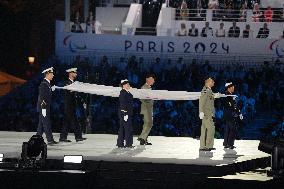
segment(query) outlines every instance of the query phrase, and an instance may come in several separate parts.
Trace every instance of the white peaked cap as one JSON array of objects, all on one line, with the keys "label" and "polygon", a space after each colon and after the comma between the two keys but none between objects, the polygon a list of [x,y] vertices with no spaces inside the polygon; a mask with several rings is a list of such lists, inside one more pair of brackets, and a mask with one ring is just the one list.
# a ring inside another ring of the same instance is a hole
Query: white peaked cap
[{"label": "white peaked cap", "polygon": [[49,68],[48,68],[42,71],[42,73],[51,72],[53,72],[53,69],[55,68],[51,67]]},{"label": "white peaked cap", "polygon": [[68,73],[73,72],[77,72],[77,68],[69,68],[71,69],[67,69],[66,72]]},{"label": "white peaked cap", "polygon": [[121,80],[120,84],[121,82],[121,84],[125,83],[129,83],[129,82],[126,78],[125,80]]},{"label": "white peaked cap", "polygon": [[233,83],[231,82],[227,83],[225,85],[226,88],[231,85],[233,85]]}]

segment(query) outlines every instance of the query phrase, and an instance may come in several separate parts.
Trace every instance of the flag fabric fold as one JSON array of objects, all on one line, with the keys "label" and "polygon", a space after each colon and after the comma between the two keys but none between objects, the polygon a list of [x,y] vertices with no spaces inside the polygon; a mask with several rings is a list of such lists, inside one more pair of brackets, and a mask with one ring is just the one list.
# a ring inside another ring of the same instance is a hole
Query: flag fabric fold
[{"label": "flag fabric fold", "polygon": [[[201,94],[201,92],[197,92],[177,91],[159,90],[139,89],[135,88],[131,88],[130,91],[134,98],[141,99],[163,100],[198,100]],[[79,92],[92,94],[105,96],[114,97],[118,97],[122,87],[118,87],[101,85],[86,83],[76,81],[70,85],[69,85],[62,87],[53,86],[53,90],[56,89],[64,89],[66,90]],[[219,97],[225,97],[228,95],[220,94]]]}]

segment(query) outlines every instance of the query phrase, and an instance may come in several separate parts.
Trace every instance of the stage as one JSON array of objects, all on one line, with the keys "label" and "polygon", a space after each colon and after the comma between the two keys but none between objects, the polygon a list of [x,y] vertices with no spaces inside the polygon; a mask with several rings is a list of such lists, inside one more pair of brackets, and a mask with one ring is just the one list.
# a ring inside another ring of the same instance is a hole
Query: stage
[{"label": "stage", "polygon": [[[188,188],[192,187],[211,188],[224,188],[230,184],[230,188],[238,188],[242,186],[245,188],[258,188],[264,186],[278,186],[279,183],[266,175],[266,170],[270,169],[270,155],[262,152],[258,150],[259,141],[255,140],[237,140],[235,143],[236,149],[232,150],[224,150],[222,145],[223,139],[215,139],[215,150],[211,152],[199,152],[199,140],[187,137],[174,137],[150,136],[148,140],[154,144],[151,146],[140,146],[135,135],[134,142],[135,148],[131,149],[123,148],[125,149],[115,148],[117,136],[108,134],[88,134],[83,136],[89,139],[81,142],[75,142],[74,135],[71,134],[67,137],[74,142],[68,143],[62,143],[52,146],[48,146],[47,155],[47,159],[45,167],[37,170],[23,170],[15,166],[15,168],[1,168],[4,164],[0,164],[0,179],[8,186],[12,188],[19,188],[19,183],[23,183],[41,188],[43,180],[51,188],[94,188],[132,188],[173,188]],[[35,133],[19,132],[6,132],[2,131],[0,134],[0,153],[4,153],[4,158],[16,160],[20,158],[22,143],[27,141]],[[82,167],[71,170],[64,169],[63,155],[83,155]],[[55,140],[59,140],[59,133],[54,133]]]},{"label": "stage", "polygon": [[[215,139],[214,147],[217,149],[210,152],[199,151],[199,140],[187,137],[174,137],[152,136],[149,137],[149,141],[154,144],[151,146],[141,146],[137,140],[137,137],[134,137],[134,142],[135,148],[115,148],[117,135],[99,134],[90,134],[84,135],[88,140],[80,142],[75,142],[74,136],[71,133],[67,138],[73,141],[70,143],[61,143],[52,146],[48,146],[47,159],[63,159],[64,155],[82,155],[84,160],[102,161],[121,162],[153,163],[166,164],[200,165],[215,166],[221,166],[270,157],[270,155],[258,150],[259,141],[255,140],[237,140],[235,143],[236,148],[234,150],[224,149],[222,145],[223,141],[222,139]],[[6,132],[2,131],[0,134],[0,153],[4,154],[5,158],[20,158],[22,143],[28,141],[29,139],[34,133],[24,132]],[[55,140],[59,140],[59,133],[54,133]]]}]

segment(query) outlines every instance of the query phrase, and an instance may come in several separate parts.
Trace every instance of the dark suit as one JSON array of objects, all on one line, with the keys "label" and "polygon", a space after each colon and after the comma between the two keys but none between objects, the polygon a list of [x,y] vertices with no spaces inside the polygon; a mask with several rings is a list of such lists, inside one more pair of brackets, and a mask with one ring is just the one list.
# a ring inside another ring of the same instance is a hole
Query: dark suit
[{"label": "dark suit", "polygon": [[[73,129],[75,137],[75,139],[79,139],[82,138],[82,132],[77,119],[76,114],[76,104],[77,100],[76,96],[76,92],[65,90],[64,99],[64,123],[61,132],[60,136],[60,140],[64,140],[67,139],[68,132],[68,128],[69,128]],[[69,78],[65,85],[69,85],[73,83],[75,81],[71,81]]]},{"label": "dark suit", "polygon": [[[209,37],[213,36],[213,31],[211,27],[206,28],[205,26],[202,30],[201,35],[201,37],[208,37],[208,35],[212,35]],[[211,33],[208,33],[209,32]]]},{"label": "dark suit", "polygon": [[[125,91],[127,90],[122,89],[120,92],[119,99],[119,111],[120,127],[118,133],[117,146],[119,147],[123,147],[124,145],[124,139],[126,143],[125,146],[132,146],[133,142],[132,125],[133,105],[133,95],[129,92]],[[124,120],[124,116],[127,115],[128,115],[128,120],[126,121]]]},{"label": "dark suit", "polygon": [[197,37],[198,35],[198,29],[196,28],[195,27],[193,31],[192,27],[191,29],[189,29],[188,35],[193,37]]},{"label": "dark suit", "polygon": [[251,30],[243,30],[243,38],[250,38],[250,35],[252,35],[250,31]]},{"label": "dark suit", "polygon": [[[51,128],[50,118],[50,114],[51,96],[52,96],[50,83],[45,79],[41,82],[41,83],[39,87],[39,92],[37,106],[37,110],[39,113],[39,121],[37,131],[37,135],[43,136],[42,135],[44,131],[48,142],[54,141]],[[42,109],[46,109],[46,115],[45,118],[42,114]]]},{"label": "dark suit", "polygon": [[260,28],[259,32],[258,33],[257,38],[267,38],[269,35],[269,29]]},{"label": "dark suit", "polygon": [[[233,146],[236,137],[237,127],[239,119],[240,113],[239,109],[237,108],[237,104],[233,97],[229,96],[225,98],[224,99],[224,112],[225,126],[224,141],[223,145],[226,146]],[[226,95],[232,95],[232,94],[226,91]]]},{"label": "dark suit", "polygon": [[228,32],[228,37],[234,37],[238,38],[240,34],[240,29],[237,25],[234,29],[234,27],[230,27],[229,31]]}]

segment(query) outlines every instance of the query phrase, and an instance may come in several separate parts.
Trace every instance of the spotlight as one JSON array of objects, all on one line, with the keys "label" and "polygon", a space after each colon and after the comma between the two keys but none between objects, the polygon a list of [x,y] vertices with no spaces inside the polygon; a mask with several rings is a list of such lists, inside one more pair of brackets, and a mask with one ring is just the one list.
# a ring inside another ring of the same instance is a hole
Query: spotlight
[{"label": "spotlight", "polygon": [[64,155],[64,160],[63,158],[64,165],[64,169],[73,169],[71,170],[78,169],[82,169],[82,165],[83,157],[82,155]]},{"label": "spotlight", "polygon": [[283,176],[284,174],[284,140],[282,139],[278,139],[277,141],[271,142],[265,142],[261,141],[258,147],[259,150],[264,152],[267,153],[271,154],[271,172],[270,170],[267,174],[270,176],[276,176],[274,177]]},{"label": "spotlight", "polygon": [[4,154],[0,154],[0,162],[3,162],[4,156]]},{"label": "spotlight", "polygon": [[46,158],[47,158],[47,146],[42,137],[42,136],[37,135],[33,135],[28,142],[23,142],[22,148],[21,159],[21,167],[24,168],[40,168],[40,167],[44,166]]},{"label": "spotlight", "polygon": [[76,163],[74,164],[82,163],[83,157],[82,155],[64,155],[64,163]]}]

